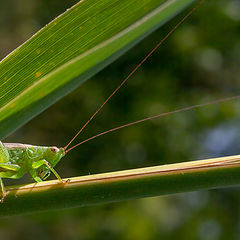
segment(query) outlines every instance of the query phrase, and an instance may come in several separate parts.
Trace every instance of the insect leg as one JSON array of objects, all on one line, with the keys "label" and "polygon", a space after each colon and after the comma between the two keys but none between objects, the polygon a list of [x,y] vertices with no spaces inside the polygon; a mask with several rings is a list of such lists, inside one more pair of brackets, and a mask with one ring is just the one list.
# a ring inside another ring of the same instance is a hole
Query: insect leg
[{"label": "insect leg", "polygon": [[0,163],[0,183],[2,198],[1,197],[0,202],[4,202],[3,201],[6,195],[6,191],[3,183],[2,178],[19,178],[23,176],[24,174],[24,172],[22,171],[20,171],[20,167],[18,165],[5,163]]},{"label": "insect leg", "polygon": [[0,183],[2,195],[2,199],[1,197],[0,201],[2,203],[6,195],[6,191],[1,177],[0,178]]},{"label": "insect leg", "polygon": [[36,176],[32,178],[37,182],[42,182],[43,181],[40,177]]},{"label": "insect leg", "polygon": [[49,169],[56,177],[60,182],[64,182],[63,181],[59,175],[51,166],[46,160],[43,160],[45,165],[49,168]]},{"label": "insect leg", "polygon": [[14,171],[16,172],[22,168],[19,166],[20,165],[5,163],[0,163],[0,171],[3,172],[7,170]]},{"label": "insect leg", "polygon": [[43,165],[46,165],[49,170],[54,174],[59,181],[63,183],[64,182],[59,175],[51,166],[45,159],[38,161],[33,163],[32,166],[34,169],[38,168]]}]

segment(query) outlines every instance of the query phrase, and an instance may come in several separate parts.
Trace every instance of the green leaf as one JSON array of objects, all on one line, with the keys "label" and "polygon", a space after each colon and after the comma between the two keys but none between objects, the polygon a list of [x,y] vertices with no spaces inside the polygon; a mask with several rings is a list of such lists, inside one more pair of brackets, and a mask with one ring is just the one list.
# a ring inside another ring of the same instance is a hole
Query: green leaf
[{"label": "green leaf", "polygon": [[194,0],[146,0],[142,1],[136,0],[106,0],[96,1],[86,0],[80,2],[64,13],[42,29],[26,42],[5,58],[0,64],[0,138],[6,137],[10,133],[38,114],[82,83],[118,57],[172,17]]},{"label": "green leaf", "polygon": [[12,186],[7,188],[8,193],[2,204],[0,204],[0,216],[6,216],[41,211],[51,210],[74,207],[79,207],[125,200],[169,194],[230,186],[236,185],[240,183],[240,174],[239,155],[227,157],[179,163],[131,170],[108,173],[84,176],[80,177],[70,178],[68,182],[64,184],[54,181],[48,181],[20,186]]}]

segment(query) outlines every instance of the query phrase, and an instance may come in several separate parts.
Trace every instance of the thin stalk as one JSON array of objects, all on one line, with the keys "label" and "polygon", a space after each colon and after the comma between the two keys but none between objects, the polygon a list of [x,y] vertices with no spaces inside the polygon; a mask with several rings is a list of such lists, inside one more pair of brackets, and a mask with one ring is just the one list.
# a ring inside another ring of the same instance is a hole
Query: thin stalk
[{"label": "thin stalk", "polygon": [[4,216],[42,211],[85,206],[114,202],[133,199],[185,192],[224,187],[236,185],[240,184],[240,155],[203,160],[185,162],[123,171],[114,172],[92,175],[70,178],[64,185],[56,181],[46,181],[39,183],[30,184],[19,186],[12,186],[7,188],[8,193],[4,201],[0,206],[0,216]]}]

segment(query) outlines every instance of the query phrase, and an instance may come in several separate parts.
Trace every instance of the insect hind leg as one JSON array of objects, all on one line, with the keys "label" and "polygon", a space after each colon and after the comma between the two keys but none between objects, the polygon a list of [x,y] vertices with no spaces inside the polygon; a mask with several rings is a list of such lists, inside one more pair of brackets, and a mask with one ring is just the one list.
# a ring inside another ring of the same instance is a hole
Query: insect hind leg
[{"label": "insect hind leg", "polygon": [[2,196],[0,200],[0,203],[2,203],[7,193],[7,192],[5,188],[3,183],[2,178],[18,178],[22,176],[22,174],[23,173],[19,172],[20,167],[16,165],[12,164],[12,165],[5,163],[0,163],[0,191]]},{"label": "insect hind leg", "polygon": [[1,176],[0,178],[0,184],[2,196],[0,200],[1,204],[2,203],[6,195],[6,190],[3,183]]}]

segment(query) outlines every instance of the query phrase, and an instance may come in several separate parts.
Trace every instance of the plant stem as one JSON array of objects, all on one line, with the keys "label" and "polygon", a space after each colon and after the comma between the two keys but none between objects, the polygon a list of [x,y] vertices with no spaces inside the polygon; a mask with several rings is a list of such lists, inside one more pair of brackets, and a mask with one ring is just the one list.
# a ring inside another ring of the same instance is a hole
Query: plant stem
[{"label": "plant stem", "polygon": [[7,188],[8,193],[2,204],[0,204],[0,215],[3,216],[58,209],[64,208],[79,207],[98,204],[148,197],[192,191],[230,186],[236,185],[240,183],[240,155],[227,157],[194,161],[151,167],[122,171],[92,175],[70,178],[68,182],[64,184],[60,183],[56,180],[18,186],[12,186]]}]

